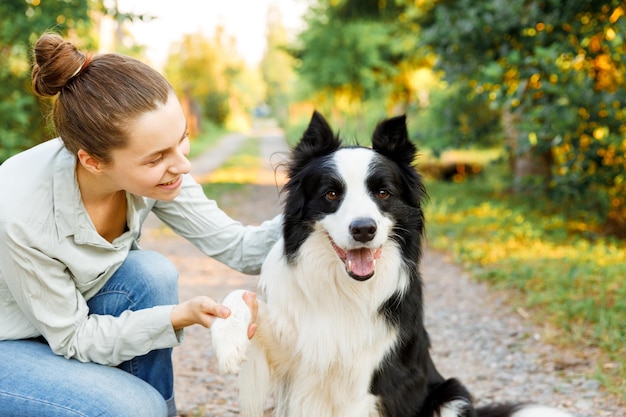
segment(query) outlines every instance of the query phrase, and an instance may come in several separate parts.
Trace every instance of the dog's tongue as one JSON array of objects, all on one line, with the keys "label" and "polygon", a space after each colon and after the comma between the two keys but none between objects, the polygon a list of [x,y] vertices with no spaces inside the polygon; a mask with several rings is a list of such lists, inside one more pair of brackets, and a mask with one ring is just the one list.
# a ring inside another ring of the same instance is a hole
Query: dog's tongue
[{"label": "dog's tongue", "polygon": [[375,260],[381,251],[364,248],[351,250],[346,252],[346,263],[348,271],[358,276],[362,276],[363,277],[371,275],[374,271],[375,264]]}]

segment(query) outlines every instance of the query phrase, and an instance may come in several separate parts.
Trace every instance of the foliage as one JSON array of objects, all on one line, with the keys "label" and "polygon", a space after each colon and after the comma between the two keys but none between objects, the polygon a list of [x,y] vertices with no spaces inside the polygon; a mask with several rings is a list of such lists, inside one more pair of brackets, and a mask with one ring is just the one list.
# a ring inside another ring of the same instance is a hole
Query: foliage
[{"label": "foliage", "polygon": [[[381,50],[384,45],[388,35],[386,26],[367,22],[356,22],[345,25],[341,22],[330,19],[325,15],[315,15],[308,21],[309,29],[301,34],[300,38],[302,43],[307,45],[307,49],[299,51],[297,57],[300,62],[298,69],[299,74],[305,79],[329,90],[340,92],[349,100],[358,100],[365,99],[376,90],[378,83],[378,72],[394,72],[394,66],[384,58]],[[362,34],[368,32],[368,37]],[[334,51],[332,55],[327,52]]]},{"label": "foliage", "polygon": [[415,99],[420,86],[415,86],[413,74],[422,67],[432,65],[428,58],[419,54],[416,36],[402,36],[402,28],[380,19],[362,18],[360,13],[354,15],[346,10],[342,1],[320,0],[317,6],[310,9],[306,18],[307,28],[300,35],[296,44],[291,50],[297,61],[296,70],[301,80],[308,83],[316,93],[312,98],[317,107],[328,113],[349,115],[353,118],[362,115],[364,101],[378,101],[386,104],[388,114],[397,106],[399,111],[404,111]]},{"label": "foliage", "polygon": [[[236,49],[234,38],[226,37],[223,27],[218,27],[211,38],[207,38],[201,33],[187,34],[178,42],[171,46],[168,61],[164,70],[165,75],[172,84],[179,96],[187,96],[200,105],[203,117],[216,124],[223,125],[233,123],[260,100],[263,92],[253,88],[254,82],[248,82],[250,78],[247,67],[241,58],[232,52]],[[251,92],[256,92],[257,97],[251,97]]]},{"label": "foliage", "polygon": [[234,73],[238,71],[238,64],[233,67],[225,51],[230,45],[224,45],[224,41],[233,43],[224,39],[223,28],[218,28],[212,39],[208,39],[200,33],[186,35],[177,43],[171,46],[169,58],[164,70],[165,75],[172,84],[179,95],[187,94],[199,102],[202,108],[202,115],[217,124],[224,124],[229,110],[228,95],[229,81],[225,76],[226,72]]},{"label": "foliage", "polygon": [[499,112],[490,108],[488,100],[483,96],[475,94],[466,84],[458,83],[431,90],[428,106],[418,111],[416,121],[408,120],[413,126],[409,129],[421,147],[426,147],[437,153],[447,149],[455,148],[486,147],[499,146],[502,142],[502,135]]},{"label": "foliage", "polygon": [[427,187],[430,199],[426,207],[428,242],[432,247],[452,252],[455,259],[465,263],[479,279],[484,279],[500,287],[519,291],[522,295],[518,305],[536,310],[535,317],[547,318],[544,324],[559,329],[553,343],[571,343],[593,349],[598,348],[603,352],[598,368],[599,375],[609,387],[626,398],[626,388],[622,377],[626,369],[626,288],[623,284],[623,278],[626,274],[626,244],[622,241],[599,236],[589,224],[569,220],[560,214],[548,215],[544,214],[549,208],[538,207],[541,203],[505,193],[506,184],[501,173],[502,168],[492,167],[481,176],[462,183],[428,182]]},{"label": "foliage", "polygon": [[[120,26],[127,20],[146,20],[151,16],[120,13],[117,9],[117,4],[101,0],[66,0],[62,1],[20,0],[7,0],[0,2],[0,95],[4,98],[0,102],[0,163],[12,155],[30,147],[53,136],[52,127],[43,115],[48,114],[53,100],[39,100],[32,92],[30,79],[32,64],[31,50],[34,43],[40,35],[47,31],[54,31],[71,40],[77,47],[96,51],[99,46],[98,34],[99,22],[106,18],[112,18],[120,27],[116,34],[119,39],[124,34]],[[138,54],[140,49],[135,45],[118,42],[124,48],[124,52]]]},{"label": "foliage", "polygon": [[[247,65],[244,65],[241,72],[237,74],[233,81],[232,86],[231,103],[235,103],[236,107],[230,117],[231,122],[229,128],[249,128],[251,116],[265,96],[267,89],[261,72],[257,67],[252,68]],[[234,123],[235,117],[239,118],[239,123]]]},{"label": "foliage", "polygon": [[286,30],[282,23],[281,16],[279,10],[274,6],[270,6],[270,11],[268,15],[267,30],[267,48],[260,64],[260,68],[266,87],[265,102],[270,108],[273,116],[279,120],[282,124],[286,124],[289,100],[293,90],[293,85],[296,81],[293,66],[293,58],[287,53],[289,41]]},{"label": "foliage", "polygon": [[[569,215],[599,211],[603,214],[606,232],[626,237],[626,128],[624,122],[626,111],[622,105],[626,101],[625,60],[626,7],[621,0],[440,0],[379,2],[374,0],[319,0],[307,18],[308,28],[300,36],[296,56],[300,59],[299,74],[318,93],[312,96],[316,106],[331,112],[360,116],[365,102],[385,98],[398,104],[404,96],[404,106],[395,110],[420,110],[419,89],[409,81],[413,72],[431,62],[429,51],[437,57],[437,67],[452,87],[472,90],[467,97],[488,103],[490,110],[481,113],[487,120],[498,113],[503,119],[504,144],[509,147],[514,187],[539,197],[555,199],[564,207],[578,207]],[[450,137],[459,131],[464,141],[496,138],[490,133],[485,137],[483,120],[466,116],[467,108],[452,94],[449,107],[438,113],[432,108],[420,116],[427,123],[425,135]],[[538,181],[524,184],[521,180],[530,173],[539,174]],[[437,123],[437,119],[452,122],[452,126]],[[435,95],[432,105],[442,104]],[[387,105],[388,114],[394,107]]]},{"label": "foliage", "polygon": [[626,31],[625,9],[621,0],[576,0],[562,1],[516,0],[512,1],[494,0],[444,0],[431,2],[431,8],[418,20],[423,27],[424,41],[440,57],[439,66],[451,81],[464,81],[477,92],[485,95],[503,111],[513,113],[518,134],[515,145],[516,152],[551,152],[553,164],[549,195],[565,205],[576,205],[586,212],[601,209],[612,234],[626,236],[626,161],[623,156],[626,151],[626,128],[623,121],[626,116],[622,103],[626,100],[624,35]]},{"label": "foliage", "polygon": [[31,45],[44,31],[51,30],[64,34],[71,30],[81,32],[88,24],[89,18],[88,13],[92,0],[70,0],[59,2],[50,2],[15,0],[3,0],[0,4],[0,93],[2,99],[0,103],[0,163],[13,154],[36,144],[50,136],[41,115],[45,110],[33,94],[30,86],[31,52]]}]

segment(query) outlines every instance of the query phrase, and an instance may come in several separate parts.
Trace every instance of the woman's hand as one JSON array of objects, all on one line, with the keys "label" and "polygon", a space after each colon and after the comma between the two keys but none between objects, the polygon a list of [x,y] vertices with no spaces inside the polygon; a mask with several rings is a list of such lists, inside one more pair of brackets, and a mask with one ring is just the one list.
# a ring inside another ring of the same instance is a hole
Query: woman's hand
[{"label": "woman's hand", "polygon": [[198,296],[174,306],[171,312],[171,322],[175,331],[194,324],[199,324],[205,327],[210,327],[213,321],[216,317],[225,318],[230,315],[230,310],[226,307],[219,304],[209,297],[205,296]]},{"label": "woman's hand", "polygon": [[[210,327],[216,318],[226,318],[231,314],[230,309],[223,305],[219,304],[209,297],[205,296],[198,296],[174,306],[171,312],[171,322],[175,331],[194,324],[199,324],[205,327]],[[252,339],[257,327],[256,322],[258,307],[258,303],[256,299],[256,294],[249,292],[245,292],[243,298],[251,311],[252,317],[252,321],[248,329],[248,337]]]},{"label": "woman's hand", "polygon": [[252,339],[257,329],[257,324],[256,324],[258,309],[258,302],[256,298],[256,294],[252,292],[244,292],[243,298],[246,303],[250,309],[252,317],[250,326],[248,328],[248,339]]}]

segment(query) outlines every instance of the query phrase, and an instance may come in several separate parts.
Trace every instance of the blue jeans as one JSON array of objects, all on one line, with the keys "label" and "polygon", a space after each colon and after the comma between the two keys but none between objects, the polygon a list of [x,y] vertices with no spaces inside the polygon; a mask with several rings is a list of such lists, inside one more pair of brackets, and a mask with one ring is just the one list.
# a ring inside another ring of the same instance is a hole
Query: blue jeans
[{"label": "blue jeans", "polygon": [[[173,367],[170,349],[156,350],[123,363],[116,368],[93,363],[84,363],[74,359],[68,360],[53,353],[47,344],[40,340],[30,339],[13,341],[0,341],[0,416],[92,417],[163,417],[176,415],[173,385]],[[155,252],[135,250],[130,252],[125,261],[105,285],[88,303],[91,314],[107,314],[117,316],[126,310],[137,310],[159,305],[170,305],[178,303],[177,272],[169,260]]]}]

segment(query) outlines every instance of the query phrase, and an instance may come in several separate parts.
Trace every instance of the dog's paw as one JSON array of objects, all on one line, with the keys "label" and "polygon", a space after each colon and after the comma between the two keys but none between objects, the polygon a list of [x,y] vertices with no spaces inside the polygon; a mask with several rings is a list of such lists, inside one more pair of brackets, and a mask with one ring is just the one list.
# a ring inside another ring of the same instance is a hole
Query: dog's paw
[{"label": "dog's paw", "polygon": [[222,304],[230,308],[231,314],[228,318],[224,319],[219,318],[214,321],[211,327],[212,344],[219,371],[223,374],[239,372],[241,363],[245,361],[248,348],[250,341],[247,334],[249,325],[251,324],[252,316],[251,311],[243,299],[244,290],[238,290],[230,293],[223,301]]}]

